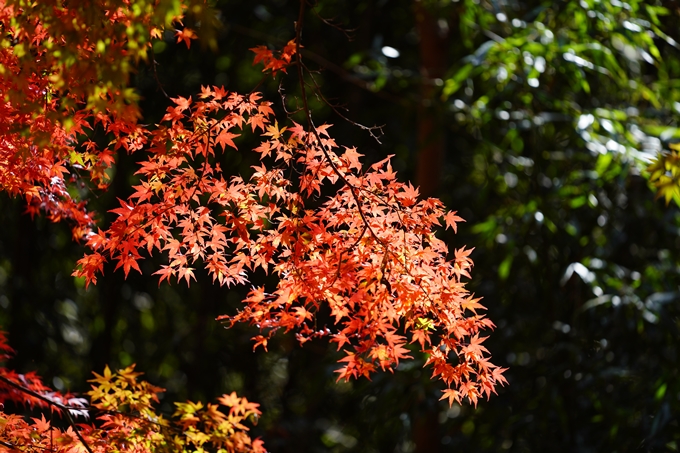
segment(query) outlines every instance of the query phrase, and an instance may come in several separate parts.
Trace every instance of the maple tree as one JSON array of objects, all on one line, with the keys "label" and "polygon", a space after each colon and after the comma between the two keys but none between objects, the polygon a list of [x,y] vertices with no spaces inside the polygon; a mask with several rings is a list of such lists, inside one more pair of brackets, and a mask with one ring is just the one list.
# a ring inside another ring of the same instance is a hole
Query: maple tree
[{"label": "maple tree", "polygon": [[[238,396],[234,393],[220,397],[217,404],[188,403],[176,403],[176,410],[170,420],[157,412],[154,406],[162,389],[137,379],[142,374],[134,371],[134,366],[112,373],[107,366],[102,375],[95,374],[91,392],[87,392],[91,402],[70,394],[61,394],[49,388],[33,373],[19,374],[2,366],[0,370],[0,402],[24,405],[43,410],[50,410],[68,421],[66,430],[54,425],[52,413],[47,420],[44,413],[38,418],[27,420],[19,415],[0,412],[0,450],[7,451],[99,452],[116,451],[203,451],[207,448],[227,452],[265,452],[262,440],[248,437],[245,421],[260,416],[259,405]],[[0,360],[5,361],[14,351],[8,346],[4,332],[0,332]],[[88,420],[92,413],[97,414],[98,426],[75,422],[80,419]],[[228,408],[226,413],[220,406]]]},{"label": "maple tree", "polygon": [[[388,158],[365,168],[357,149],[338,145],[329,132],[330,125],[314,125],[306,99],[300,41],[305,5],[302,1],[295,37],[278,53],[261,46],[254,49],[256,61],[274,76],[294,64],[299,74],[307,125],[278,123],[272,104],[258,93],[238,94],[216,86],[205,86],[195,97],[174,97],[159,125],[142,125],[134,91],[127,87],[127,78],[137,62],[147,59],[151,38],[180,25],[185,9],[209,11],[206,5],[116,0],[108,2],[78,2],[69,8],[56,1],[33,4],[9,1],[0,2],[0,23],[5,34],[0,52],[0,91],[4,96],[0,118],[0,185],[5,192],[25,198],[30,214],[45,213],[52,221],[70,220],[74,238],[85,242],[90,251],[79,261],[74,275],[93,285],[109,260],[127,276],[147,254],[163,253],[167,262],[157,271],[159,282],[183,280],[189,285],[201,265],[218,285],[246,284],[257,269],[278,276],[275,289],[253,288],[238,313],[218,318],[226,324],[250,323],[261,329],[254,346],[264,346],[277,331],[294,331],[300,344],[314,338],[327,338],[343,352],[337,379],[368,377],[378,369],[393,371],[400,361],[410,358],[409,342],[426,354],[435,376],[446,384],[442,400],[475,403],[504,383],[503,369],[489,362],[481,331],[495,327],[463,282],[472,267],[471,249],[449,250],[435,232],[441,226],[455,230],[462,219],[435,198],[420,199],[418,189],[397,180]],[[151,407],[159,389],[136,381],[138,375],[130,368],[113,375],[107,370],[90,394],[93,408],[103,411],[101,427],[58,432],[44,419],[28,422],[10,415],[1,439],[9,445],[28,446],[35,431],[43,448],[48,440],[80,437],[82,448],[64,440],[64,450],[108,448],[103,440],[120,439],[119,449],[141,450],[173,448],[162,432],[169,425]],[[198,448],[207,442],[230,451],[261,451],[262,445],[246,436],[241,420],[258,413],[257,407],[233,394],[219,400],[231,410],[227,416],[212,405],[178,403],[177,424],[186,437],[176,446]],[[82,188],[106,189],[118,152],[142,154],[135,191],[113,211],[117,218],[107,227],[98,226],[96,213],[89,212]],[[261,158],[250,179],[223,174],[219,161],[223,153],[239,151],[238,137],[248,129],[261,138],[254,151]],[[38,380],[25,387],[44,398],[23,399],[44,409],[47,390]],[[189,46],[198,33],[187,27],[174,31],[178,41]],[[318,328],[316,315],[328,309],[334,324]],[[103,131],[109,141],[96,140],[94,130]]]},{"label": "maple tree", "polygon": [[[414,360],[400,360],[399,371],[333,384],[341,352],[334,341],[310,341],[297,348],[294,333],[276,335],[253,353],[247,343],[258,327],[240,323],[226,330],[213,320],[222,313],[237,314],[251,285],[276,290],[277,273],[249,272],[250,284],[229,287],[212,284],[201,262],[195,264],[191,284],[161,284],[153,273],[167,263],[167,250],[137,262],[144,273],[113,271],[117,262],[110,259],[96,285],[84,290],[84,280],[68,277],[82,253],[82,241],[69,241],[69,220],[55,224],[23,215],[26,201],[0,194],[0,321],[19,353],[7,367],[24,372],[35,369],[54,388],[86,391],[90,370],[124,368],[135,362],[150,382],[167,388],[159,407],[168,416],[175,410],[170,401],[214,401],[214,396],[233,391],[260,403],[263,414],[254,430],[272,451],[498,451],[506,448],[539,451],[674,449],[680,439],[676,424],[678,409],[677,298],[680,212],[675,204],[653,199],[650,182],[667,198],[676,186],[672,142],[677,139],[678,30],[673,2],[629,0],[618,2],[523,0],[509,4],[490,2],[420,2],[431,18],[421,17],[412,0],[392,1],[381,7],[371,1],[309,1],[302,50],[307,92],[315,123],[335,123],[327,132],[341,144],[356,146],[366,167],[389,154],[400,179],[413,181],[422,196],[437,195],[469,223],[436,234],[451,246],[474,245],[474,272],[466,287],[483,299],[498,330],[483,343],[507,367],[512,385],[477,411],[472,405],[440,402],[442,382],[431,377],[417,343],[407,346]],[[283,110],[308,130],[295,63],[273,77],[264,77],[248,49],[266,43],[274,58],[292,37],[299,2],[218,0],[212,3],[221,15],[217,53],[205,45],[205,30],[189,13],[182,22],[201,37],[188,47],[171,28],[153,41],[147,62],[134,63],[129,85],[140,97],[141,123],[153,129],[172,104],[162,92],[199,101],[200,84],[215,84],[246,95],[254,86],[272,105],[280,126],[291,126]],[[116,152],[105,191],[66,185],[74,199],[85,200],[102,228],[116,217],[117,197],[126,200],[141,175],[132,176],[147,152]],[[250,179],[262,131],[248,126],[233,140],[240,150],[218,154],[224,173]],[[385,124],[381,147],[362,129],[337,119],[333,106],[353,120],[365,124]],[[334,323],[327,303],[314,313],[315,331]],[[103,147],[111,138],[98,126],[86,135]],[[304,203],[312,210],[341,182]],[[314,15],[349,30],[352,40]],[[431,145],[444,153],[440,161],[427,156]],[[645,161],[661,151],[657,162],[645,172]],[[434,192],[424,182],[439,183]]]}]

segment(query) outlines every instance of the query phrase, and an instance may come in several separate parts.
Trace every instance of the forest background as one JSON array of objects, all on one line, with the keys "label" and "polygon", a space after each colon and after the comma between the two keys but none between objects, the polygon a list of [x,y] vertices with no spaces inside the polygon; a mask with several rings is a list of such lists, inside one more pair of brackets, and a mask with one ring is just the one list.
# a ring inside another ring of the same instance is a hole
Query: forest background
[{"label": "forest background", "polygon": [[[673,164],[668,167],[669,180],[650,181],[650,163],[662,152],[671,157],[678,130],[680,68],[677,2],[561,1],[319,1],[310,6],[303,36],[304,58],[325,98],[309,97],[316,124],[333,123],[332,134],[345,145],[357,146],[371,164],[392,153],[400,178],[416,182],[425,196],[437,196],[466,220],[456,235],[441,234],[453,247],[474,246],[475,269],[468,287],[482,298],[497,329],[485,344],[510,383],[476,407],[440,402],[441,384],[431,381],[422,356],[402,363],[394,374],[384,373],[362,380],[336,383],[336,345],[315,340],[300,348],[293,336],[279,335],[269,345],[269,352],[251,350],[253,328],[241,325],[226,330],[214,318],[237,309],[249,288],[220,288],[203,274],[190,286],[158,284],[154,260],[142,262],[143,273],[125,276],[108,266],[96,286],[88,288],[70,275],[84,248],[71,240],[69,226],[26,216],[24,202],[2,194],[0,214],[0,321],[18,354],[9,364],[19,371],[35,370],[57,389],[85,392],[92,372],[136,364],[150,382],[167,389],[162,402],[170,413],[172,401],[208,400],[233,390],[261,404],[263,414],[253,431],[271,451],[335,452],[540,451],[677,451],[680,396],[678,353],[680,278],[680,212]],[[299,106],[300,93],[294,73],[264,80],[249,48],[265,44],[279,49],[295,36],[298,2],[274,0],[267,2],[217,1],[220,27],[188,48],[170,32],[153,42],[155,64],[141,64],[132,78],[146,122],[158,121],[168,105],[162,90],[174,97],[196,95],[202,85],[213,84],[246,93],[255,88],[292,111]],[[111,188],[89,201],[96,211],[107,212],[132,193],[136,157],[120,154]],[[250,174],[257,158],[244,153],[230,153],[226,164],[230,173]],[[354,123],[383,126],[380,142]]]}]

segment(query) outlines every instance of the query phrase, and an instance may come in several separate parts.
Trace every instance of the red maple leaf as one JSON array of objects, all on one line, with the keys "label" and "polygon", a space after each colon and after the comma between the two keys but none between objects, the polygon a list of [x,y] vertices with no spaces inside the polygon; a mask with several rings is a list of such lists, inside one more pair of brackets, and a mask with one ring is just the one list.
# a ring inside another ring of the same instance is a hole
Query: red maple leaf
[{"label": "red maple leaf", "polygon": [[240,135],[231,133],[227,130],[222,130],[216,138],[216,143],[220,145],[226,150],[226,145],[238,150],[237,146],[234,143],[232,139],[237,137]]}]

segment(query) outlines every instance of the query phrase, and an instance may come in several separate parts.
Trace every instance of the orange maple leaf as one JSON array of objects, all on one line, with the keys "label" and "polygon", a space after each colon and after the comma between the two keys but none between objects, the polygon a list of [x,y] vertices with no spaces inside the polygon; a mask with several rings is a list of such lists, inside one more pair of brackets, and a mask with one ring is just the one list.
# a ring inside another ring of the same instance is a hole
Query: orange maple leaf
[{"label": "orange maple leaf", "polygon": [[444,219],[446,223],[446,228],[453,228],[455,234],[456,232],[457,234],[457,222],[464,222],[466,221],[462,218],[456,215],[456,211],[449,211],[444,217]]},{"label": "orange maple leaf", "polygon": [[198,37],[196,33],[191,29],[186,27],[182,30],[175,30],[175,35],[177,38],[177,43],[184,42],[188,49],[190,47],[192,39],[197,39]]},{"label": "orange maple leaf", "polygon": [[439,399],[440,401],[446,399],[448,399],[449,406],[452,406],[454,401],[460,402],[460,394],[457,390],[449,388],[448,389],[442,390],[443,394],[443,396]]}]

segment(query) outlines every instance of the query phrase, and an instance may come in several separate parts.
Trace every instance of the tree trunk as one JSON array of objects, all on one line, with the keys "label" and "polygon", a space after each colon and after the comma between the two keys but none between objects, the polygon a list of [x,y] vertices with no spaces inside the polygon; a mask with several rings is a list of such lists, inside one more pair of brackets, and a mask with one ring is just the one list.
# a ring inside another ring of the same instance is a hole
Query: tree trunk
[{"label": "tree trunk", "polygon": [[419,45],[420,55],[420,71],[422,79],[421,92],[421,100],[417,113],[418,143],[418,152],[416,181],[420,188],[421,194],[425,196],[433,196],[437,192],[441,178],[441,169],[444,161],[445,139],[444,133],[437,107],[436,93],[437,81],[444,77],[447,67],[447,58],[449,46],[449,39],[448,28],[441,26],[437,17],[420,1],[416,0],[414,4],[416,27],[420,41]]}]

